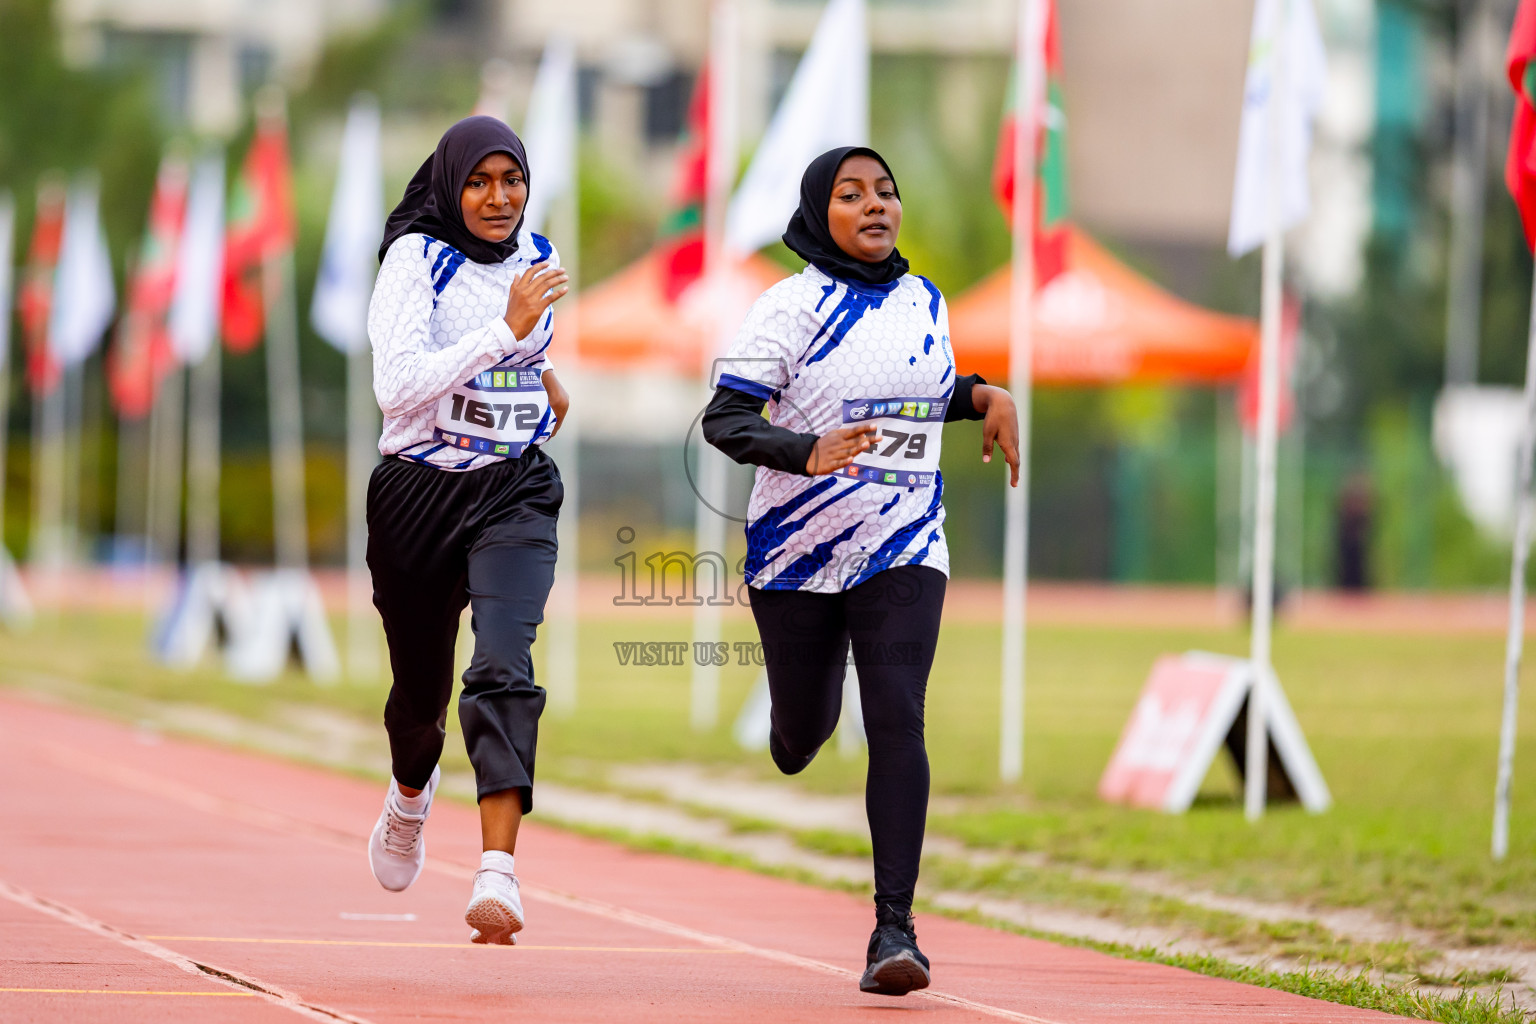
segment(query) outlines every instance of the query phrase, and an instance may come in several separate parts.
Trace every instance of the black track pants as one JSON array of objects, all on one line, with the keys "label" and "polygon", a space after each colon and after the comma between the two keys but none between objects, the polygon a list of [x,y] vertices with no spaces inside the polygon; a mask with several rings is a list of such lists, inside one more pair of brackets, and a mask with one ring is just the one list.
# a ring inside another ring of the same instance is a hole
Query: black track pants
[{"label": "black track pants", "polygon": [[910,908],[917,882],[929,791],[929,768],[924,743],[924,704],[927,680],[934,656],[947,580],[943,573],[927,566],[902,566],[880,572],[839,595],[749,588],[751,606],[762,640],[772,700],[772,728],[791,755],[809,756],[831,736],[838,722],[848,648],[851,640],[869,749],[866,808],[872,836],[876,903]]},{"label": "black track pants", "polygon": [[393,681],[384,714],[395,780],[410,788],[424,788],[442,753],[459,617],[467,602],[471,606],[475,648],[460,697],[459,714],[480,797],[513,788],[521,790],[524,813],[531,809],[538,720],[545,704],[545,691],[534,683],[530,649],[552,584],[556,555],[556,522],[564,491],[554,462],[536,446],[521,458],[466,472],[449,472],[399,458],[385,459],[374,471],[369,486],[367,559],[389,647]]}]

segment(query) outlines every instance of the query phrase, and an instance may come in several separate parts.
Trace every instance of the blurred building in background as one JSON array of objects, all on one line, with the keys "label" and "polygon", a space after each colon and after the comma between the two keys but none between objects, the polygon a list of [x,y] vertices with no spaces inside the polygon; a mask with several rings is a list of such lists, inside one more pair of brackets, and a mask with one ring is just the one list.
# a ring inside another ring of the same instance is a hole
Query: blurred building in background
[{"label": "blurred building in background", "polygon": [[156,67],[161,104],[171,122],[188,124],[201,133],[228,134],[241,123],[243,97],[270,77],[299,82],[307,76],[327,39],[338,33],[361,30],[379,20],[389,0],[73,0],[57,0],[56,13],[64,39],[66,57],[76,64],[146,62]]}]

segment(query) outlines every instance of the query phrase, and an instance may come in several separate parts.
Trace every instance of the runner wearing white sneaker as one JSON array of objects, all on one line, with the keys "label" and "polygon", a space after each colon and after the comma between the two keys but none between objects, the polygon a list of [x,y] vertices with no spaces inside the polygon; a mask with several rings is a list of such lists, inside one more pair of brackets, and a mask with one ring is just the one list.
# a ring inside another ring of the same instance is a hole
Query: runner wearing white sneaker
[{"label": "runner wearing white sneaker", "polygon": [[459,717],[476,782],[486,863],[466,917],[477,942],[506,942],[524,924],[512,859],[522,816],[531,810],[537,732],[546,692],[534,682],[531,649],[553,579],[557,551],[556,522],[564,493],[557,466],[540,446],[557,431],[569,401],[549,365],[554,303],[569,290],[553,246],[521,222],[529,188],[523,144],[496,118],[476,116],[452,125],[412,180],[387,222],[368,319],[376,393],[384,418],[380,463],[369,482],[367,559],[390,653],[392,684],[384,713],[392,760],[392,783],[369,850],[375,876],[386,889],[403,890],[416,879],[424,861],[422,831],[438,781],[460,615],[468,604],[476,645],[459,700]]},{"label": "runner wearing white sneaker", "polygon": [[481,869],[476,873],[470,902],[465,912],[465,920],[474,930],[471,937],[472,942],[482,944],[516,944],[516,933],[522,929],[524,922],[519,883],[514,873],[514,857],[501,851],[488,850],[483,853]]},{"label": "runner wearing white sneaker", "polygon": [[385,889],[396,892],[406,890],[419,876],[425,861],[425,841],[422,834],[440,778],[440,769],[434,769],[426,787],[412,796],[403,795],[397,782],[391,778],[383,809],[370,838],[369,861],[374,876]]}]

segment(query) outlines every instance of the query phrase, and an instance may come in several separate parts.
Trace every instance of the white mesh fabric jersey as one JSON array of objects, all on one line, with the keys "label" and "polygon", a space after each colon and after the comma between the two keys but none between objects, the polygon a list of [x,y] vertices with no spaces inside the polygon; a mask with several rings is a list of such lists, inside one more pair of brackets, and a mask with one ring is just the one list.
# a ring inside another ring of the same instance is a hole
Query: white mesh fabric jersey
[{"label": "white mesh fabric jersey", "polygon": [[419,233],[407,234],[392,243],[381,266],[368,311],[368,332],[372,346],[374,391],[385,418],[379,448],[382,455],[399,455],[447,470],[469,470],[503,460],[491,454],[470,455],[433,440],[439,398],[491,367],[553,368],[547,351],[553,339],[553,306],[524,338],[516,340],[504,320],[510,286],[522,273],[535,266],[559,267],[558,254],[545,237],[523,230],[515,253],[501,264],[477,264],[446,243]]},{"label": "white mesh fabric jersey", "polygon": [[926,444],[911,465],[931,472],[906,472],[899,443],[881,443],[874,454],[896,452],[876,469],[855,465],[832,475],[805,476],[758,467],[749,505],[745,578],[752,587],[834,593],[848,589],[884,569],[905,564],[925,564],[948,574],[948,553],[943,531],[942,476],[936,471],[944,413],[956,379],[945,301],[934,284],[911,273],[889,285],[877,286],[833,278],[810,265],[803,272],[771,287],[752,306],[727,356],[717,364],[717,383],[766,399],[772,424],[815,435],[890,411],[900,418],[883,422],[909,432],[924,429]]}]

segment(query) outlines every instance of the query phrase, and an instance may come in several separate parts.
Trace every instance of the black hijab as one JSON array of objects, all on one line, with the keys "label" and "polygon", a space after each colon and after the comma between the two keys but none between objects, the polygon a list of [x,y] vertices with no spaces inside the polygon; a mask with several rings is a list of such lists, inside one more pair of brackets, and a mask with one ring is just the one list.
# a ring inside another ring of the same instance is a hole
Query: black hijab
[{"label": "black hijab", "polygon": [[860,155],[869,156],[884,166],[899,200],[899,191],[888,165],[878,153],[868,147],[852,146],[833,149],[818,156],[807,167],[802,177],[799,209],[792,215],[782,239],[788,248],[830,276],[873,284],[889,284],[908,272],[909,262],[895,249],[880,263],[868,263],[852,257],[840,248],[830,234],[827,213],[838,168],[849,156]]},{"label": "black hijab", "polygon": [[423,233],[447,243],[478,264],[499,264],[517,250],[517,238],[522,226],[522,217],[506,240],[492,243],[474,235],[464,223],[459,198],[472,169],[490,153],[505,152],[516,161],[528,183],[528,163],[522,142],[507,124],[494,117],[479,115],[462,119],[445,131],[435,150],[412,177],[399,204],[388,217],[379,254],[380,263],[395,240],[409,233]]}]

